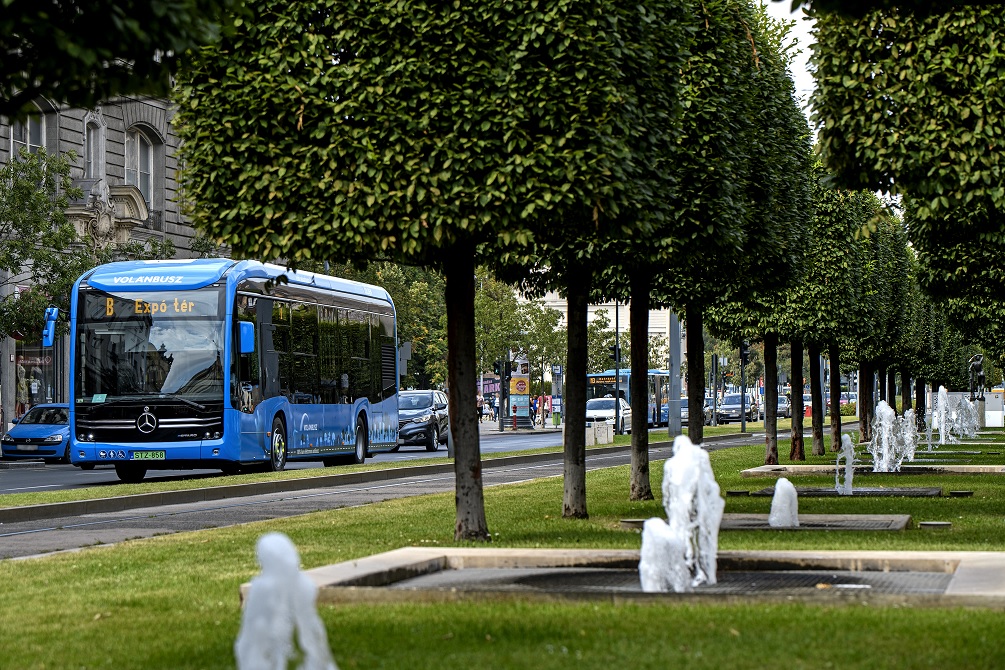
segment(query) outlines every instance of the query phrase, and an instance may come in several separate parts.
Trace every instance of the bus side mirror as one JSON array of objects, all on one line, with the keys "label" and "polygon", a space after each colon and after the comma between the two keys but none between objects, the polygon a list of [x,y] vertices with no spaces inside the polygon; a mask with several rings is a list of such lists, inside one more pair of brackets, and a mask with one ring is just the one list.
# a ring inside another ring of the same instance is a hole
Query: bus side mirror
[{"label": "bus side mirror", "polygon": [[45,309],[44,318],[44,324],[42,336],[42,343],[44,347],[52,347],[54,344],[56,323],[58,316],[58,308],[54,307],[49,307]]},{"label": "bus side mirror", "polygon": [[239,354],[250,354],[255,352],[255,331],[253,322],[243,321],[239,321]]}]

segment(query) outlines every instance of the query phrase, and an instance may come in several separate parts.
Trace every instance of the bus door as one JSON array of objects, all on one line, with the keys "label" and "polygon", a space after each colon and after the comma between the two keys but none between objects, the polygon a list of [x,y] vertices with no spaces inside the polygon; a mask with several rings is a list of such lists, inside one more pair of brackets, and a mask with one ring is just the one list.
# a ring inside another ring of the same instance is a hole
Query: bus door
[{"label": "bus door", "polygon": [[235,336],[234,356],[237,361],[237,378],[234,407],[240,411],[238,420],[240,436],[239,459],[243,462],[261,460],[266,452],[266,431],[271,429],[264,426],[264,415],[259,405],[268,397],[265,370],[269,351],[274,356],[271,333],[271,301],[251,296],[238,295],[235,301],[235,321],[249,321],[255,324],[255,351],[250,354],[239,354],[238,338]]}]

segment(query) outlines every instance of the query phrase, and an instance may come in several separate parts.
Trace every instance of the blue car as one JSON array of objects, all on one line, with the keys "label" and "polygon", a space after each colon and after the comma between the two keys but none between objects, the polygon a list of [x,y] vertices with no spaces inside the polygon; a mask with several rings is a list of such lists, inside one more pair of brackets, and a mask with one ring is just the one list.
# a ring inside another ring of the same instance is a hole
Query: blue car
[{"label": "blue car", "polygon": [[69,463],[69,441],[68,404],[40,404],[33,407],[19,419],[15,419],[15,426],[0,438],[3,459],[27,458],[34,459],[42,458],[47,462],[58,462]]}]

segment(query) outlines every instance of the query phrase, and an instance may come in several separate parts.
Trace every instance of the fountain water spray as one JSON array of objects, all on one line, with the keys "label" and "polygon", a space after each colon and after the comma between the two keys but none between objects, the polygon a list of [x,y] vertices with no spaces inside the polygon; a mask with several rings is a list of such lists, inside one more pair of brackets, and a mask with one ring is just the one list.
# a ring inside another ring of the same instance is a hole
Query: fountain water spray
[{"label": "fountain water spray", "polygon": [[234,645],[235,656],[238,670],[277,670],[287,668],[289,661],[297,656],[293,643],[293,635],[295,631],[301,660],[298,670],[337,670],[329,649],[324,625],[315,608],[317,588],[308,576],[300,572],[298,551],[288,537],[280,533],[268,533],[258,540],[256,551],[261,573],[252,580],[242,615],[241,627]]},{"label": "fountain water spray", "polygon": [[662,490],[668,523],[658,518],[649,519],[643,524],[642,543],[639,571],[642,590],[648,592],[685,592],[703,584],[715,584],[718,534],[725,505],[711,467],[708,454],[685,436],[677,436],[674,441],[672,457],[665,462]]},{"label": "fountain water spray", "polygon": [[[855,451],[855,447],[849,435],[843,433],[842,438],[842,448],[837,457],[836,463],[835,484],[836,491],[841,495],[853,495],[853,488],[854,466],[857,462]],[[844,473],[843,482],[841,477],[842,469],[842,459],[844,463],[843,471]]]},{"label": "fountain water spray", "polygon": [[937,396],[933,410],[933,423],[939,432],[939,445],[951,444],[958,441],[952,434],[952,417],[953,413],[948,393],[944,386],[940,386],[938,391]]},{"label": "fountain water spray", "polygon": [[918,438],[917,429],[914,423],[914,412],[908,409],[904,417],[898,419],[894,410],[886,401],[880,401],[876,408],[875,419],[872,426],[873,435],[868,448],[873,457],[873,472],[891,472],[899,470],[904,459],[913,460]]},{"label": "fountain water spray", "polygon": [[778,479],[775,485],[771,508],[768,520],[768,526],[775,528],[795,528],[799,526],[798,513],[798,496],[794,485],[786,478],[782,477]]}]

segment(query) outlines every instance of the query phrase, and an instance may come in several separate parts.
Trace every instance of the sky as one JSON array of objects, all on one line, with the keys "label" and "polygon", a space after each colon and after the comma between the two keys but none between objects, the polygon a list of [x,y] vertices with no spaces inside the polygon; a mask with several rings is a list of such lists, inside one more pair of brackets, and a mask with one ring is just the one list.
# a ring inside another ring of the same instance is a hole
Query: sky
[{"label": "sky", "polygon": [[807,68],[810,46],[813,41],[811,30],[812,22],[805,20],[801,9],[794,13],[790,12],[791,0],[771,0],[767,2],[769,15],[777,19],[797,20],[790,36],[796,39],[802,52],[795,59],[791,67],[797,96],[801,102],[805,106],[808,96],[814,87],[813,78]]}]

